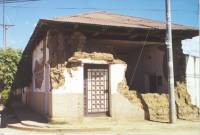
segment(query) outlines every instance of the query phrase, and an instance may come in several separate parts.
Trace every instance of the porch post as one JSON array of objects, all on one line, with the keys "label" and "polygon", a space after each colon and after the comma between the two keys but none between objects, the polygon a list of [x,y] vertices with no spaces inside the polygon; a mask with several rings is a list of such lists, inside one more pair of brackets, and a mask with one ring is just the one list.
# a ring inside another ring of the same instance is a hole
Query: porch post
[{"label": "porch post", "polygon": [[170,0],[166,0],[166,40],[167,54],[168,70],[168,84],[169,100],[169,117],[170,123],[175,123],[176,119],[176,115],[175,98],[174,81],[174,77],[173,60],[173,53],[172,42],[172,38],[171,21],[171,13]]}]

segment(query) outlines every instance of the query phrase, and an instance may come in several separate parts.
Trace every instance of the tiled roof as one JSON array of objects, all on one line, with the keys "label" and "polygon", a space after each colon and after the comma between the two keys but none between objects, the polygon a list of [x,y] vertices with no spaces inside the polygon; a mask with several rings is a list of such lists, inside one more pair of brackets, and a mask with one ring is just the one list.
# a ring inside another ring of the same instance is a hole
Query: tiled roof
[{"label": "tiled roof", "polygon": [[[102,11],[98,11],[100,12],[95,12],[79,14],[80,15],[69,16],[57,17],[52,20],[66,22],[68,22],[82,23],[87,24],[92,24],[110,26],[126,27],[137,28],[148,28],[165,29],[166,27],[165,22],[158,21],[154,20],[137,17],[129,16],[122,15],[108,12]],[[177,30],[192,30],[196,29],[194,27],[181,25],[176,24],[172,24],[172,29]]]}]

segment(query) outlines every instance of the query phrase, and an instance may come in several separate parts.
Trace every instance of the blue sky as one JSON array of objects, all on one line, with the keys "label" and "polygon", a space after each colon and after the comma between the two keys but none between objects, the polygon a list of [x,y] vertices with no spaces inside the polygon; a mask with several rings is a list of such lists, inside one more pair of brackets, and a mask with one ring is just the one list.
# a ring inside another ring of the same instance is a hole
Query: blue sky
[{"label": "blue sky", "polygon": [[[119,13],[132,16],[136,16],[154,19],[158,20],[165,21],[165,0],[41,0],[37,2],[20,3],[8,4],[6,6],[6,23],[10,24],[14,24],[15,26],[11,28],[8,32],[8,41],[9,47],[19,48],[24,49],[37,23],[40,18],[46,18],[48,19],[56,16],[71,15],[76,14],[82,12],[101,10],[110,11],[115,13]],[[172,12],[172,21],[175,23],[193,26],[198,28],[198,0],[171,0]],[[0,23],[2,23],[2,5],[0,5]],[[0,40],[0,47],[2,47],[2,29],[1,27]]]}]

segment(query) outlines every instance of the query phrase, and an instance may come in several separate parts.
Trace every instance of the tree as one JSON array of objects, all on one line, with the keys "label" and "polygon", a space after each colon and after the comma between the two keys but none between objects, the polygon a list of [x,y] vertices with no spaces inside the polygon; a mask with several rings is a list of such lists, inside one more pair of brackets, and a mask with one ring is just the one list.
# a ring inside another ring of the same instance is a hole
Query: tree
[{"label": "tree", "polygon": [[2,96],[2,100],[1,101],[5,104],[6,101],[8,97],[9,92],[12,86],[12,84],[14,80],[17,69],[17,66],[21,58],[22,54],[21,50],[17,49],[8,48],[6,49],[0,49],[0,91]]}]

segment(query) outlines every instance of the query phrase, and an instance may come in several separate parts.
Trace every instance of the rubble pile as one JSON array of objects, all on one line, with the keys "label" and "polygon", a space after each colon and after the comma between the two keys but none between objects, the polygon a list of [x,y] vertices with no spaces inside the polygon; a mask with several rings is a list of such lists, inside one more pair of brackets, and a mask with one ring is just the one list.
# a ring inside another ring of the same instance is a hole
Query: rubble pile
[{"label": "rubble pile", "polygon": [[177,112],[177,117],[180,119],[190,120],[195,119],[199,116],[200,111],[199,108],[191,103],[191,98],[187,91],[186,85],[183,83],[177,83],[177,87],[175,89],[176,102]]}]

